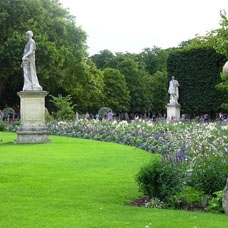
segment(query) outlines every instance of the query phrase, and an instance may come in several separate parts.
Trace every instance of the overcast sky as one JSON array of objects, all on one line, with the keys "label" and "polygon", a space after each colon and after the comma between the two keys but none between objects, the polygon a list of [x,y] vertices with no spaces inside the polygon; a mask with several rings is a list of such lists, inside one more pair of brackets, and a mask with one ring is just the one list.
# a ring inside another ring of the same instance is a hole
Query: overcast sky
[{"label": "overcast sky", "polygon": [[219,27],[220,17],[219,13],[221,9],[226,9],[228,13],[228,0],[60,0],[64,7],[69,9],[70,13],[76,17],[76,23],[88,34],[87,43],[91,55],[105,49],[109,49],[113,52],[126,52],[139,53],[143,49],[149,47],[157,46],[162,48],[175,47],[182,41],[193,38],[196,34],[205,35],[207,31]]}]

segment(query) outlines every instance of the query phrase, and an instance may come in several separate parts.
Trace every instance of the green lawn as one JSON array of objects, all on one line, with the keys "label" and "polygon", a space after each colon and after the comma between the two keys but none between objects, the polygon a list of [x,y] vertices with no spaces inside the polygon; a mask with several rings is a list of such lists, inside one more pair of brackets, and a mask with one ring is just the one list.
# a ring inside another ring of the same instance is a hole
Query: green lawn
[{"label": "green lawn", "polygon": [[12,141],[16,138],[16,134],[6,133],[0,133],[0,174],[0,228],[121,228],[143,228],[147,226],[151,228],[228,228],[228,216],[205,213],[191,212],[172,210],[151,209],[131,207],[126,204],[139,195],[137,183],[136,185],[134,177],[141,165],[151,159],[152,155],[147,152],[129,147],[115,144],[98,142],[71,138],[59,137],[51,137],[52,144],[26,145],[14,145]]}]

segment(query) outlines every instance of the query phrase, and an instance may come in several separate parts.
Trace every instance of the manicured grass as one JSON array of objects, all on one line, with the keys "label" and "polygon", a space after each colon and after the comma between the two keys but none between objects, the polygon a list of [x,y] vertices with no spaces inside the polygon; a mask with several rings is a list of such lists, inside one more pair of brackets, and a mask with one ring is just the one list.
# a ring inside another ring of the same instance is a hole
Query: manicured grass
[{"label": "manicured grass", "polygon": [[51,137],[52,144],[26,145],[14,145],[13,141],[17,135],[9,133],[0,133],[0,174],[0,228],[128,228],[143,228],[147,226],[154,228],[228,228],[228,216],[205,213],[170,210],[151,209],[131,207],[126,204],[139,195],[137,184],[135,182],[135,175],[143,163],[147,162],[154,156],[147,152],[129,147],[115,144],[98,142],[71,138],[57,137]]}]

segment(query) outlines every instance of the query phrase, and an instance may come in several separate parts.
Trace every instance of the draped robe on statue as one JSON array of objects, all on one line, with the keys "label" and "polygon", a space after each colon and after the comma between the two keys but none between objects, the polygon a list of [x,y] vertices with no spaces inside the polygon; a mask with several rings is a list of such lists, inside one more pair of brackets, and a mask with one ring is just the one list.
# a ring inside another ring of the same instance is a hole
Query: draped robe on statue
[{"label": "draped robe on statue", "polygon": [[24,75],[24,84],[23,91],[40,90],[38,91],[42,90],[42,88],[39,84],[36,72],[35,59],[35,53],[36,45],[34,40],[32,38],[26,45],[24,51],[24,56],[29,52],[31,51],[31,53],[22,63]]}]

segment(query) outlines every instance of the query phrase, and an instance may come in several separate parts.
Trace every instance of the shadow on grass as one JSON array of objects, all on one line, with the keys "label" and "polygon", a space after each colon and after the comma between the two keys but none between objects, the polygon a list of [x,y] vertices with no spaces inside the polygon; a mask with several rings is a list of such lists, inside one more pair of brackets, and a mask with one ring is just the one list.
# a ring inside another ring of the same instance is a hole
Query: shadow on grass
[{"label": "shadow on grass", "polygon": [[[47,145],[52,143],[20,143],[22,144],[18,143],[20,144],[15,144],[14,141],[9,141],[5,142],[0,140],[0,147],[3,146],[18,146],[16,147],[21,146],[32,146],[43,145]],[[62,144],[64,143],[59,143]]]},{"label": "shadow on grass", "polygon": [[12,146],[17,144],[14,144],[14,141],[9,141],[5,142],[0,140],[0,146]]}]

